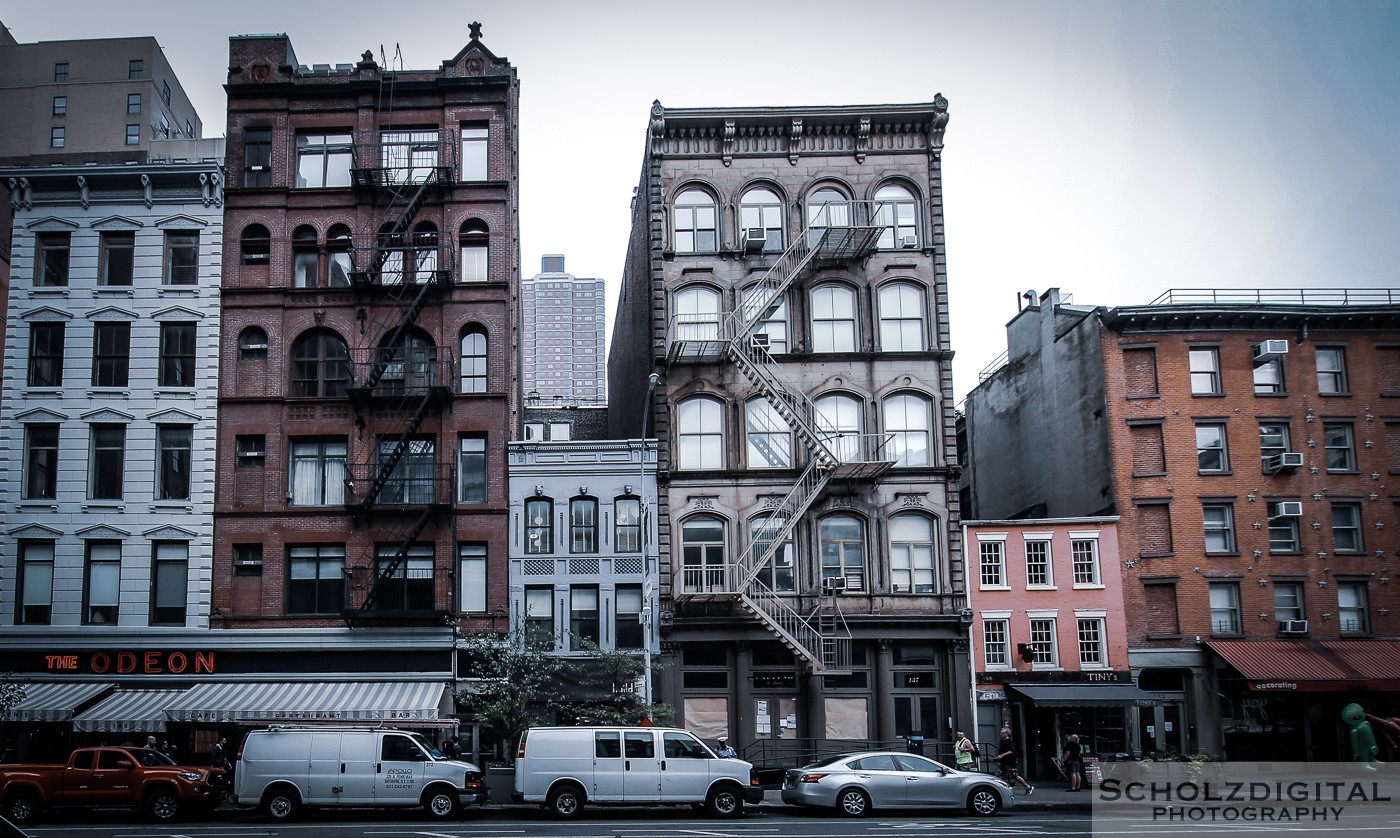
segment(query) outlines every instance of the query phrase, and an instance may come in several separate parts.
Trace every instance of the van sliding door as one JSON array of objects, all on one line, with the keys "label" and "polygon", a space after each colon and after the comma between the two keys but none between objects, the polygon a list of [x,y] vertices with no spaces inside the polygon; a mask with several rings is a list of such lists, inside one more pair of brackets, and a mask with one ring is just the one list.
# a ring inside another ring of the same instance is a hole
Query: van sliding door
[{"label": "van sliding door", "polygon": [[656,802],[660,800],[660,762],[658,758],[654,731],[626,731],[624,735],[624,799],[628,802]]}]

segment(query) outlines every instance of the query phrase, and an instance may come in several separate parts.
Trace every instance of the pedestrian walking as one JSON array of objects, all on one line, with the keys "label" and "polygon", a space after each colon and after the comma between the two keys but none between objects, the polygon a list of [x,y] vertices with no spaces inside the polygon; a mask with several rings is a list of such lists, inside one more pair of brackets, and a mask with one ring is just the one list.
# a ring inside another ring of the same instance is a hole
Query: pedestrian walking
[{"label": "pedestrian walking", "polygon": [[459,736],[450,736],[446,744],[445,752],[448,757],[455,760],[461,759],[462,755],[462,750],[460,744]]},{"label": "pedestrian walking", "polygon": [[1002,779],[1009,784],[1019,783],[1025,787],[1027,797],[1034,792],[1034,786],[1030,784],[1019,774],[1018,755],[1014,741],[1009,728],[1002,728],[1000,736],[1000,740],[997,748],[998,752],[995,759],[999,766]]},{"label": "pedestrian walking", "polygon": [[226,737],[222,737],[211,747],[211,767],[228,771],[230,766],[227,754],[227,741]]},{"label": "pedestrian walking", "polygon": [[963,731],[957,730],[954,747],[955,753],[956,769],[972,771],[977,754],[976,747]]},{"label": "pedestrian walking", "polygon": [[1071,734],[1068,738],[1062,755],[1064,764],[1064,768],[1070,783],[1070,791],[1074,792],[1081,791],[1083,767],[1083,752],[1078,734]]}]

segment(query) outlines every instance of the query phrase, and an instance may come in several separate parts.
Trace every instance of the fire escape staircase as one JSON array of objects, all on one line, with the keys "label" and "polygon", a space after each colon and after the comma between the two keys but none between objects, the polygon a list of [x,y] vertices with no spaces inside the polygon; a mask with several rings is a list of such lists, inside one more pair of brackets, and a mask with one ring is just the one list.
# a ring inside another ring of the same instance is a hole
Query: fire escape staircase
[{"label": "fire escape staircase", "polygon": [[[831,224],[824,213],[799,235],[767,271],[734,311],[706,323],[692,316],[674,323],[667,358],[672,363],[712,363],[729,360],[759,391],[788,426],[763,429],[790,432],[805,452],[807,465],[781,502],[767,509],[753,528],[763,539],[738,552],[740,560],[726,569],[721,590],[706,590],[704,574],[672,595],[679,602],[703,596],[710,599],[733,598],[796,654],[807,660],[814,673],[834,674],[851,671],[851,632],[842,614],[835,590],[824,587],[814,607],[804,611],[793,605],[803,599],[775,591],[772,586],[774,560],[802,518],[833,480],[873,479],[893,465],[884,457],[884,436],[842,433],[832,426],[803,391],[783,377],[782,366],[774,362],[758,327],[782,301],[783,295],[817,265],[866,258],[873,250],[884,227],[876,224]],[[762,433],[750,436],[773,462],[782,461]]]}]

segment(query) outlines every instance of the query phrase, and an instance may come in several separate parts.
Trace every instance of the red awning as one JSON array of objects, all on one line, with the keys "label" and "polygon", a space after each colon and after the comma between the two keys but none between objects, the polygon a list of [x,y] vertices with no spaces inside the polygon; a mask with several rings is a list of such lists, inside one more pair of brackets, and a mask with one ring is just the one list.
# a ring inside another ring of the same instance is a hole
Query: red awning
[{"label": "red awning", "polygon": [[1287,640],[1254,641],[1246,640],[1208,641],[1208,646],[1246,679],[1249,689],[1264,692],[1365,690],[1382,691],[1400,691],[1400,641],[1380,640],[1353,640],[1331,641]]}]

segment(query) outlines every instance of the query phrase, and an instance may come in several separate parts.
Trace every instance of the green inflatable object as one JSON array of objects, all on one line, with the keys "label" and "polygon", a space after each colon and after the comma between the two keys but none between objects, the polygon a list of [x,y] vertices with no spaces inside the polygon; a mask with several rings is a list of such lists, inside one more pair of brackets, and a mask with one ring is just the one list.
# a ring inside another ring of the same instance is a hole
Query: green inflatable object
[{"label": "green inflatable object", "polygon": [[1349,741],[1353,761],[1364,763],[1369,769],[1381,763],[1378,757],[1379,750],[1371,726],[1361,705],[1353,703],[1346,706],[1341,713],[1342,721],[1349,730]]}]

